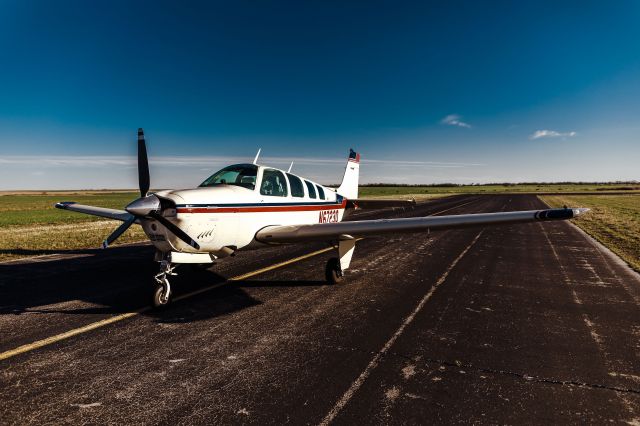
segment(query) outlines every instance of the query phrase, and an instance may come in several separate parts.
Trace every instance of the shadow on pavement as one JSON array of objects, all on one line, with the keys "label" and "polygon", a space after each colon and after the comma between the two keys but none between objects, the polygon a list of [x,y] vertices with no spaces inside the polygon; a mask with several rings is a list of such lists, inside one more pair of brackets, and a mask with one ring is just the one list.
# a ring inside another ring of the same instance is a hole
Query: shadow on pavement
[{"label": "shadow on pavement", "polygon": [[[60,258],[41,262],[0,264],[0,315],[42,314],[89,315],[112,315],[134,311],[149,304],[155,284],[153,277],[157,272],[158,266],[153,260],[153,247],[147,246],[112,247],[108,250],[83,250],[78,252],[92,254],[86,257]],[[245,292],[242,288],[283,287],[306,287],[326,285],[325,281],[267,281],[250,280],[234,282],[173,303],[164,309],[144,311],[142,315],[154,317],[160,322],[180,323],[204,320],[238,311],[262,303]],[[183,266],[178,269],[178,276],[172,278],[174,297],[227,281],[227,277],[220,275],[211,269]],[[66,304],[75,301],[86,302],[95,306],[76,307]]]}]

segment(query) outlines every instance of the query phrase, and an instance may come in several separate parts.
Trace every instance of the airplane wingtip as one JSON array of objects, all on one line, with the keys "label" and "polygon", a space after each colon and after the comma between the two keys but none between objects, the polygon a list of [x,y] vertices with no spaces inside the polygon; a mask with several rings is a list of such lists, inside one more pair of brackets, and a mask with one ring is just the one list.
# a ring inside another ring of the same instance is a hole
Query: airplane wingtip
[{"label": "airplane wingtip", "polygon": [[574,217],[577,217],[590,211],[592,209],[586,208],[574,208],[573,211]]}]

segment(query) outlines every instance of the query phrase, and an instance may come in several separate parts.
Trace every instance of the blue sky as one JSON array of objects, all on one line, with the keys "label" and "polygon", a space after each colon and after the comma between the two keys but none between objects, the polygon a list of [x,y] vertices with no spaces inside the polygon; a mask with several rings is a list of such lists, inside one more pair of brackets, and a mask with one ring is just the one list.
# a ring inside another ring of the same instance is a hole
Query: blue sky
[{"label": "blue sky", "polygon": [[262,146],[264,163],[284,167],[294,158],[294,171],[325,183],[337,183],[350,146],[363,153],[362,181],[413,183],[640,179],[640,24],[640,2],[602,2],[457,2],[301,1],[281,2],[146,2],[4,1],[0,2],[0,189],[120,188],[137,186],[134,164],[136,129],[143,126],[147,134],[154,187],[193,187],[226,162],[248,161]]}]

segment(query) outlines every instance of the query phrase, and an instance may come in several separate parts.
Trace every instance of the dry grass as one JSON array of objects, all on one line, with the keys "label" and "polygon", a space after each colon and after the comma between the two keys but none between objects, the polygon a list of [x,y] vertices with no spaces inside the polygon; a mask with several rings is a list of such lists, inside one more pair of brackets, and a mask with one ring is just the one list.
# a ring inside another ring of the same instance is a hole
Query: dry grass
[{"label": "dry grass", "polygon": [[[129,202],[137,197],[137,193],[109,192],[69,192],[71,193],[13,194],[0,195],[0,261],[44,254],[59,253],[71,250],[100,247],[104,238],[119,226],[121,222],[109,220],[53,208],[55,202],[69,199],[91,205],[121,209]],[[147,240],[140,226],[134,225],[114,243],[120,244]]]},{"label": "dry grass", "polygon": [[601,195],[595,196],[587,195],[573,196],[556,195],[539,197],[552,207],[559,207],[566,205],[573,207],[587,207],[593,210],[575,221],[575,224],[613,251],[635,269],[640,272],[640,195]]}]

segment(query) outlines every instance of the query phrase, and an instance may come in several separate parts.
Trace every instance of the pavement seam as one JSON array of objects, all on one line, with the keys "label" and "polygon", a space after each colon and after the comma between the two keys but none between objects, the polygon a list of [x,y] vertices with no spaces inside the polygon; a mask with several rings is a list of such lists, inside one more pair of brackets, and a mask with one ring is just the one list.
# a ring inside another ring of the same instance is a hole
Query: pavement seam
[{"label": "pavement seam", "polygon": [[590,383],[572,379],[568,380],[563,380],[537,376],[533,376],[526,374],[508,370],[494,369],[486,367],[477,367],[472,364],[457,362],[453,362],[429,358],[425,358],[425,360],[445,366],[456,367],[462,367],[474,370],[480,372],[518,377],[528,381],[540,383],[560,385],[571,385],[579,387],[608,390],[623,393],[640,394],[640,389],[627,388],[623,388],[595,383]]},{"label": "pavement seam", "polygon": [[377,366],[382,358],[389,350],[404,331],[413,321],[416,316],[431,298],[439,286],[444,283],[451,272],[459,262],[476,243],[485,230],[481,230],[470,243],[454,260],[436,282],[423,297],[418,304],[386,343],[381,350],[379,350],[368,364],[365,369],[356,379],[319,424],[323,426],[330,424],[347,404]]},{"label": "pavement seam", "polygon": [[[429,363],[457,368],[464,368],[478,372],[517,377],[532,382],[548,384],[574,386],[584,388],[589,388],[607,390],[623,393],[640,394],[640,389],[612,386],[599,383],[592,383],[583,381],[576,379],[569,379],[565,380],[539,376],[509,370],[499,369],[488,367],[480,367],[468,362],[454,361],[450,361],[419,355],[425,364]],[[375,354],[376,352],[353,347],[335,346],[323,344],[324,348],[331,347],[338,350],[346,350],[354,353],[371,354]],[[385,355],[392,356],[416,363],[416,357],[402,353],[389,351]]]},{"label": "pavement seam", "polygon": [[[471,363],[464,363],[456,360],[454,362],[422,356],[423,360],[427,362],[431,362],[440,365],[451,367],[465,368],[479,372],[501,375],[512,376],[524,379],[524,380],[533,382],[558,385],[568,385],[586,388],[600,389],[613,391],[623,393],[640,394],[640,389],[626,388],[595,383],[586,382],[575,379],[564,380],[538,376],[531,375],[510,370],[496,369],[488,367],[478,367]],[[391,352],[388,354],[414,362],[415,358],[407,355],[395,352]]]}]

